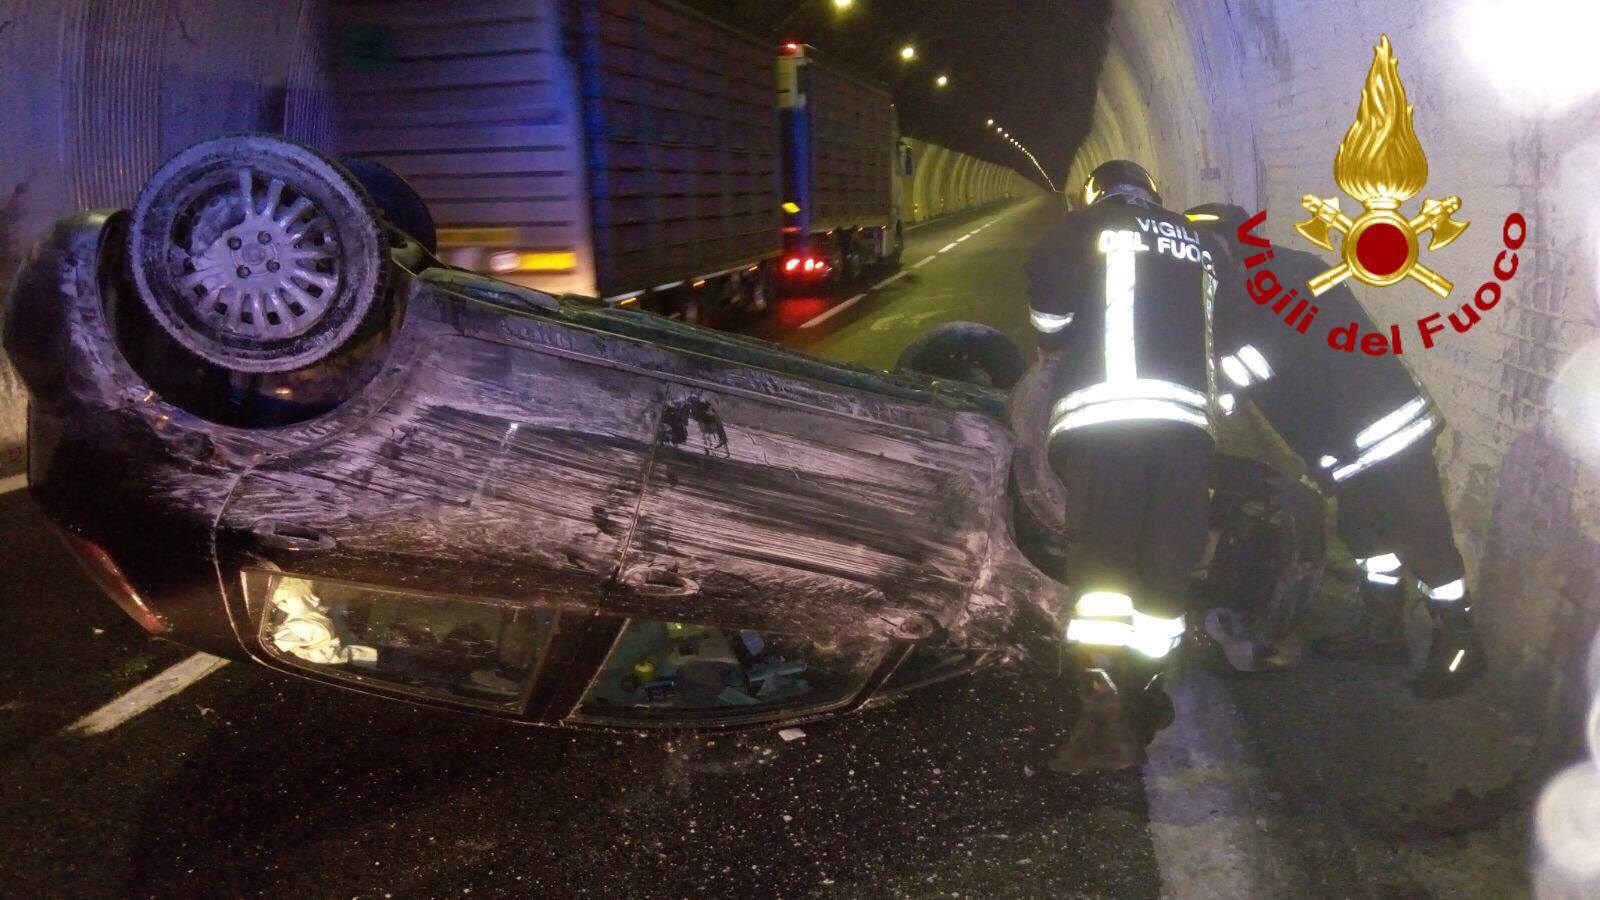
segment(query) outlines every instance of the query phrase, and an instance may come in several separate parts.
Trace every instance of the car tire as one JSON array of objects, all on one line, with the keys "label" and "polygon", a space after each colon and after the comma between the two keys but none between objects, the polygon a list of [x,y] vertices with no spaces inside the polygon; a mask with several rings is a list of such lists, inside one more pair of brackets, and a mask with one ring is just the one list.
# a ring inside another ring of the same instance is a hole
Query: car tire
[{"label": "car tire", "polygon": [[437,233],[435,223],[425,202],[408,181],[386,165],[367,158],[347,156],[339,159],[339,164],[358,180],[389,223],[412,238],[430,254],[437,254]]},{"label": "car tire", "polygon": [[275,136],[245,135],[211,139],[181,151],[158,170],[138,196],[127,240],[136,293],[157,323],[175,340],[198,357],[229,370],[251,373],[283,372],[306,367],[334,353],[352,337],[385,295],[390,265],[387,246],[371,197],[352,174],[322,153]]},{"label": "car tire", "polygon": [[953,322],[941,326],[915,339],[904,349],[897,362],[896,369],[1009,390],[1019,381],[1028,366],[1018,348],[1004,334],[989,326],[970,322]]}]

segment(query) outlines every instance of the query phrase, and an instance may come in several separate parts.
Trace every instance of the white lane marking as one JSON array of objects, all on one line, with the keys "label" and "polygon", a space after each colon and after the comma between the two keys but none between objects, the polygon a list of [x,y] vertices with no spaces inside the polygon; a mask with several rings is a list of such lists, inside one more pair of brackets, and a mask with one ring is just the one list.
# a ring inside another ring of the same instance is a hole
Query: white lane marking
[{"label": "white lane marking", "polygon": [[871,291],[881,290],[889,285],[902,278],[908,273],[903,268],[887,278],[872,286]]},{"label": "white lane marking", "polygon": [[1261,794],[1251,784],[1260,777],[1259,767],[1239,751],[1250,743],[1239,727],[1240,715],[1215,674],[1188,670],[1167,687],[1176,708],[1175,724],[1162,731],[1151,745],[1144,777],[1149,814],[1149,828],[1163,884],[1162,900],[1200,900],[1213,897],[1274,896],[1273,885],[1307,883],[1288,861],[1294,857],[1265,830],[1263,810],[1252,798]]},{"label": "white lane marking", "polygon": [[195,654],[172,666],[68,726],[63,733],[85,736],[97,735],[111,730],[189,687],[226,664],[227,660],[203,652]]},{"label": "white lane marking", "polygon": [[960,243],[965,241],[972,237],[976,232],[977,231],[970,232],[957,239],[956,243]]},{"label": "white lane marking", "polygon": [[860,293],[832,308],[801,324],[800,328],[805,329],[821,324],[854,305],[864,298],[868,294]]},{"label": "white lane marking", "polygon": [[956,247],[958,242],[951,242],[944,247],[939,250],[938,253],[942,254]]},{"label": "white lane marking", "polygon": [[23,489],[27,486],[27,478],[25,473],[7,477],[0,480],[0,495]]},{"label": "white lane marking", "polygon": [[908,268],[913,269],[917,269],[935,260],[938,254],[931,254]]}]

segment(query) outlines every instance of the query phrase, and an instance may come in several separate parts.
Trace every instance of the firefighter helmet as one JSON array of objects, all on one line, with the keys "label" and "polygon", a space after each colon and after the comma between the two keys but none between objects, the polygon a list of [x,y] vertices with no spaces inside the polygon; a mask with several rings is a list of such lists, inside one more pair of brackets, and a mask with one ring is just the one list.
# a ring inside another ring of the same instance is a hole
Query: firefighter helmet
[{"label": "firefighter helmet", "polygon": [[1156,205],[1162,201],[1155,181],[1148,171],[1137,163],[1120,159],[1103,162],[1093,170],[1085,182],[1082,195],[1085,205],[1091,205],[1108,196],[1123,193],[1130,188],[1148,193]]},{"label": "firefighter helmet", "polygon": [[1192,222],[1204,229],[1235,230],[1250,218],[1250,214],[1240,206],[1223,203],[1208,203],[1195,206],[1185,211],[1185,216]]}]

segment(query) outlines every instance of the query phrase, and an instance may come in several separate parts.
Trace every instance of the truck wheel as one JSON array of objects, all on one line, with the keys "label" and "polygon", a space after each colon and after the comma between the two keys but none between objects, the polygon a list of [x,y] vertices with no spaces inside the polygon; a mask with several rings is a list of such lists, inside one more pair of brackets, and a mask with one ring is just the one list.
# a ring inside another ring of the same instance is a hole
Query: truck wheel
[{"label": "truck wheel", "polygon": [[211,363],[239,372],[281,372],[305,367],[333,353],[353,335],[385,290],[389,266],[384,237],[369,195],[346,170],[316,151],[271,135],[228,136],[196,144],[173,157],[152,177],[137,199],[129,235],[129,254],[138,295],[157,323],[185,348]]},{"label": "truck wheel", "polygon": [[431,254],[437,253],[437,237],[435,223],[425,202],[412,186],[401,176],[388,167],[371,159],[347,156],[340,158],[339,164],[353,175],[377,205],[389,223],[407,234]]},{"label": "truck wheel", "polygon": [[897,361],[896,369],[1010,390],[1026,371],[1027,365],[1020,351],[1004,334],[989,326],[968,322],[953,322],[941,326],[919,337],[906,347]]}]

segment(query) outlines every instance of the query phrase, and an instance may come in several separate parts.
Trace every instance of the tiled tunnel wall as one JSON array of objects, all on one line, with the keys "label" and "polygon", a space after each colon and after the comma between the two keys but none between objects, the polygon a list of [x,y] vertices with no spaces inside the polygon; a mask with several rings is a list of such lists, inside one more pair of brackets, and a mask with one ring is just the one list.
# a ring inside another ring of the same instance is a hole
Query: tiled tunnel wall
[{"label": "tiled tunnel wall", "polygon": [[902,219],[909,224],[1012,197],[1032,196],[1042,191],[1038,184],[1025,178],[1015,170],[915,138],[905,138],[904,142],[910,147],[915,163],[914,171],[902,194]]},{"label": "tiled tunnel wall", "polygon": [[[1464,335],[1448,327],[1431,350],[1413,338],[1404,357],[1436,399],[1449,424],[1437,450],[1460,545],[1468,561],[1491,657],[1504,677],[1499,686],[1550,721],[1574,721],[1585,691],[1584,661],[1600,615],[1600,497],[1596,494],[1597,422],[1596,265],[1600,220],[1593,212],[1600,161],[1600,107],[1596,75],[1575,71],[1555,33],[1577,24],[1553,14],[1560,4],[1440,3],[1314,0],[1122,0],[1115,10],[1093,131],[1072,165],[1072,186],[1103,158],[1148,160],[1174,208],[1218,199],[1269,212],[1265,231],[1274,243],[1312,249],[1294,231],[1303,194],[1333,195],[1332,158],[1352,120],[1376,42],[1385,31],[1393,44],[1431,170],[1421,197],[1461,194],[1471,227],[1463,237],[1425,260],[1457,283],[1447,302],[1412,282],[1385,289],[1354,287],[1377,323],[1412,323],[1429,312],[1457,310],[1491,274],[1507,215],[1520,211],[1529,223],[1529,237],[1503,299]],[[1334,352],[1318,341],[1306,353]]]}]

